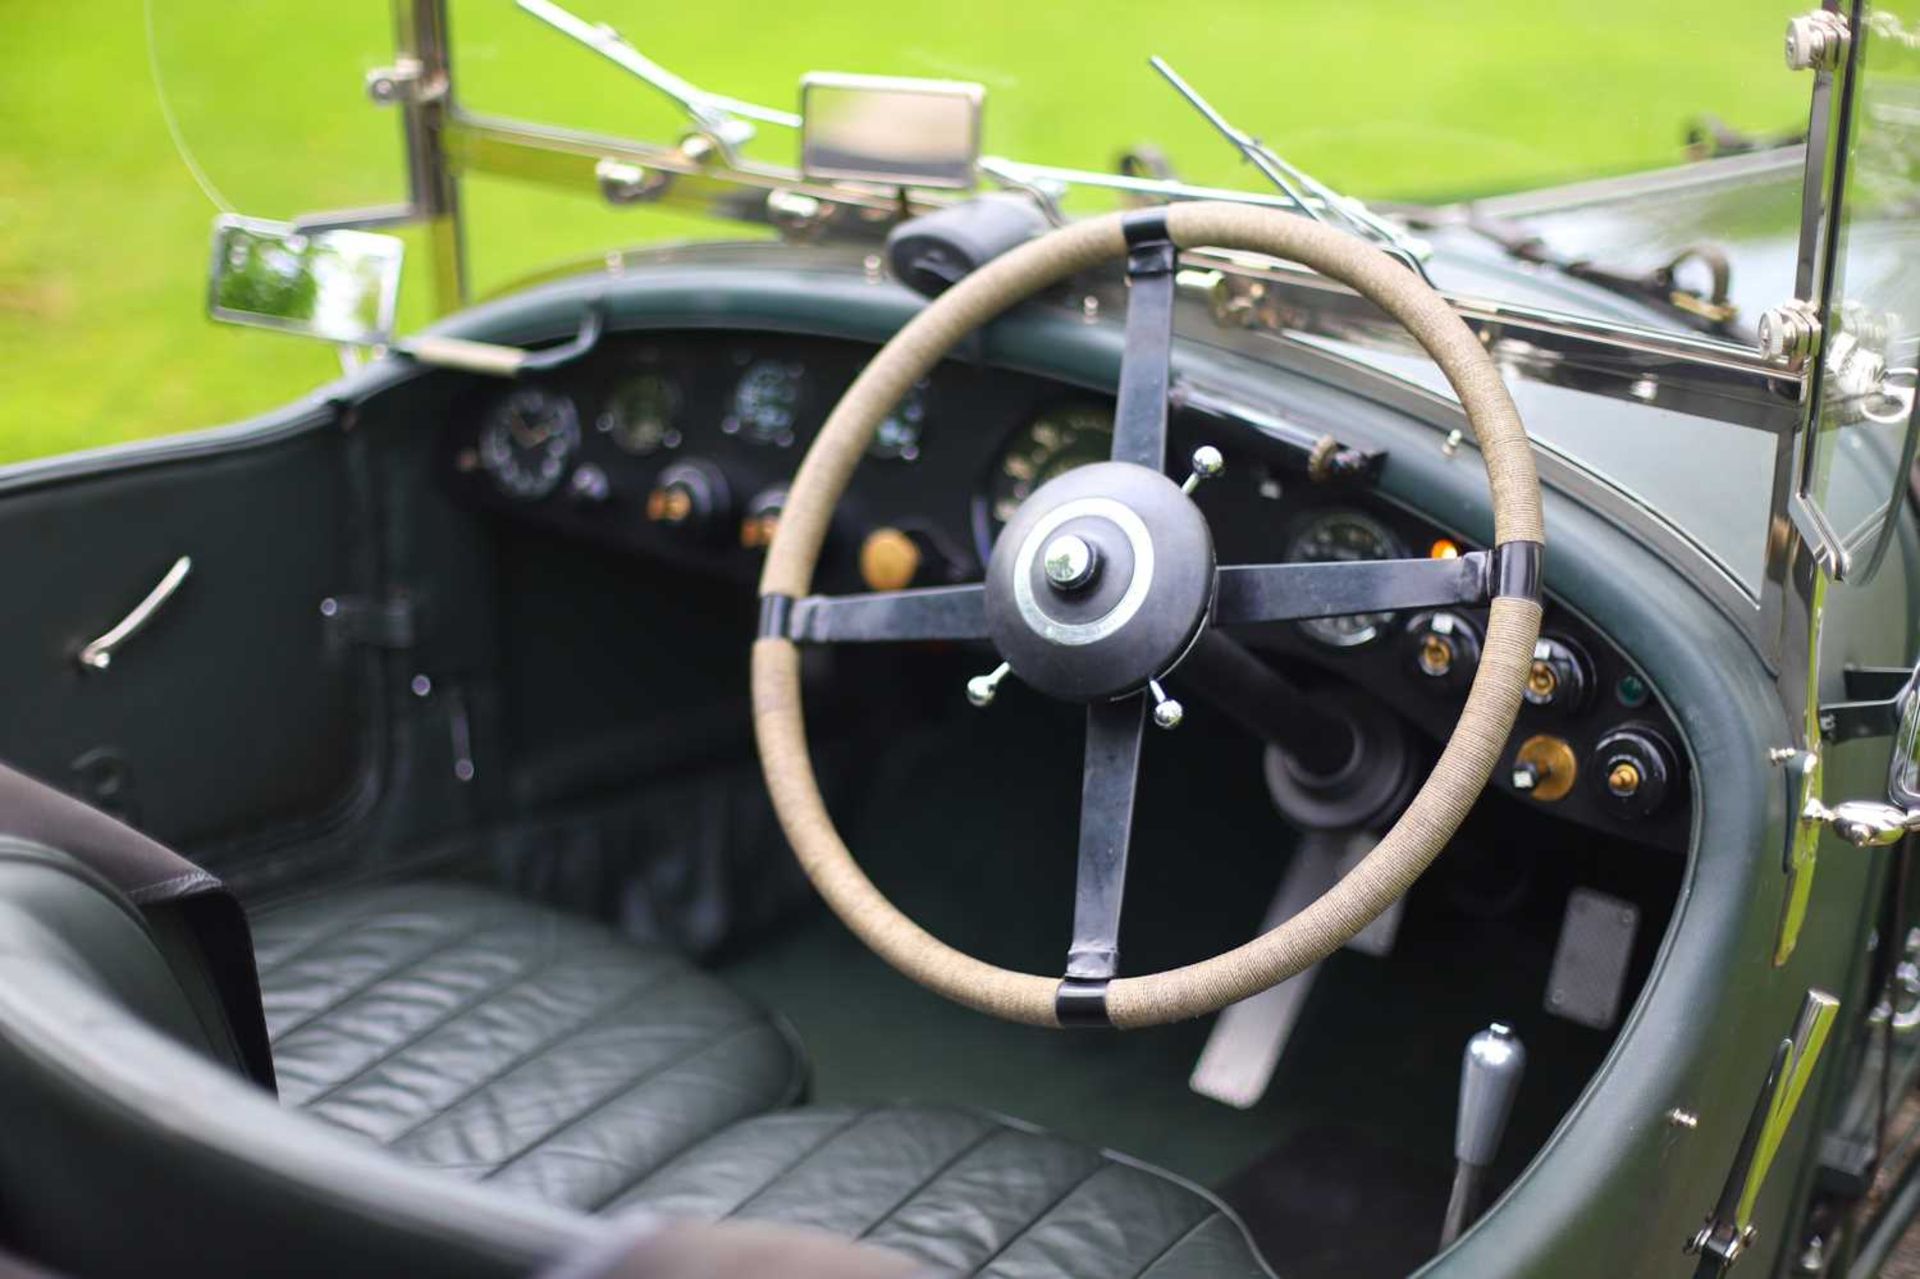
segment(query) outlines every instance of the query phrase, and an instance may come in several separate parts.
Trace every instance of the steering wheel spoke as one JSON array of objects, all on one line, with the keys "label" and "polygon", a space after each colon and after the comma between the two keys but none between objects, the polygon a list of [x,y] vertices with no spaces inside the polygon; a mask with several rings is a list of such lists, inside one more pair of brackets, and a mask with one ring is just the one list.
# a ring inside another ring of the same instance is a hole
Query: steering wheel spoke
[{"label": "steering wheel spoke", "polygon": [[1128,249],[1126,272],[1129,286],[1122,362],[1118,388],[1111,460],[1137,464],[1158,472],[1164,469],[1177,253],[1168,233],[1164,209],[1144,209],[1128,215],[1122,224]]},{"label": "steering wheel spoke", "polygon": [[1138,692],[1116,701],[1098,701],[1088,706],[1073,927],[1060,1003],[1065,1015],[1077,1006],[1092,1020],[1104,1024],[1104,986],[1118,971],[1120,925],[1147,699]]},{"label": "steering wheel spoke", "polygon": [[897,642],[983,640],[986,636],[985,588],[981,583],[854,595],[811,595],[795,599],[777,596],[763,597],[761,634],[805,644],[847,644]]},{"label": "steering wheel spoke", "polygon": [[1489,552],[1475,552],[1453,558],[1221,566],[1217,571],[1217,590],[1213,620],[1215,626],[1233,626],[1354,614],[1484,604],[1492,597],[1493,557]]}]

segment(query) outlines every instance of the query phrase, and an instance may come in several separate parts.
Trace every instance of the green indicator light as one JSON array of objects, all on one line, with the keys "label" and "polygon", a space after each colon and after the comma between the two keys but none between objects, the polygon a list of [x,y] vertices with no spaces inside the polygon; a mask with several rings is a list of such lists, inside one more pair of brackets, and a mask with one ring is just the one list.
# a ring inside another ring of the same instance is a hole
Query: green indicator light
[{"label": "green indicator light", "polygon": [[1638,708],[1648,700],[1649,692],[1647,684],[1637,674],[1627,673],[1620,678],[1616,687],[1616,698],[1626,708]]}]

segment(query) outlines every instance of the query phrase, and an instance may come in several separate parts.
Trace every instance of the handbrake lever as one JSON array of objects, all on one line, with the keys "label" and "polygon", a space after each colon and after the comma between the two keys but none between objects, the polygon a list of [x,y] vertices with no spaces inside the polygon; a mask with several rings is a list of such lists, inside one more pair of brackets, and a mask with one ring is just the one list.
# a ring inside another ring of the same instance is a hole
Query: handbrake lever
[{"label": "handbrake lever", "polygon": [[1452,1244],[1477,1215],[1486,1174],[1495,1156],[1509,1120],[1527,1059],[1524,1045],[1507,1025],[1497,1022],[1471,1037],[1463,1054],[1455,1144],[1457,1166],[1440,1238],[1442,1251]]}]

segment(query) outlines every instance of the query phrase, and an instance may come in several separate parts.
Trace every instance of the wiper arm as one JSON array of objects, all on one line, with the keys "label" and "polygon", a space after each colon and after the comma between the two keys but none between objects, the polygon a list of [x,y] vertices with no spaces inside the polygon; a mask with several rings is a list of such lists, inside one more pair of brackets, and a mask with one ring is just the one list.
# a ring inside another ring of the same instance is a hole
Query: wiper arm
[{"label": "wiper arm", "polygon": [[648,58],[609,25],[590,23],[549,0],[514,0],[520,9],[570,38],[607,58],[679,104],[697,126],[728,150],[752,137],[752,128],[743,121],[752,120],[789,128],[800,128],[800,116],[702,90]]},{"label": "wiper arm", "polygon": [[1169,65],[1164,59],[1155,54],[1148,62],[1192,107],[1286,196],[1299,213],[1325,225],[1334,225],[1335,218],[1349,230],[1373,242],[1430,283],[1425,267],[1426,246],[1395,224],[1373,213],[1359,199],[1343,196],[1291,164],[1258,139],[1235,126]]}]

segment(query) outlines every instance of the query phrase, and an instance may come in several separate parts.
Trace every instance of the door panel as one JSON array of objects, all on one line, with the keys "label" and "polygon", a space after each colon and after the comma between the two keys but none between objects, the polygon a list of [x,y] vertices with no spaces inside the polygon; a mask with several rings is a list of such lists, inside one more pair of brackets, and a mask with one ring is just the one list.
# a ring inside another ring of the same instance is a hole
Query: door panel
[{"label": "door panel", "polygon": [[[187,851],[266,838],[334,820],[368,785],[378,739],[372,658],[331,634],[320,601],[358,597],[370,572],[354,552],[353,488],[342,434],[324,429],[231,451],[99,472],[0,492],[0,716],[0,758],[125,817],[155,837]],[[83,668],[78,651],[127,615],[181,555],[193,565],[176,593],[101,671]]]}]

